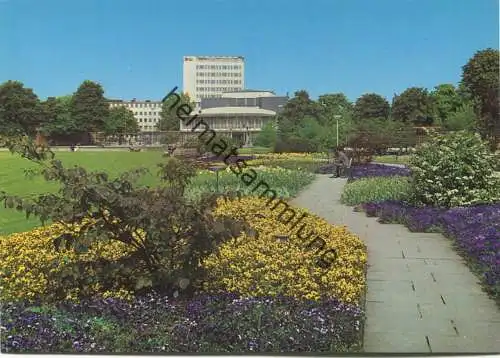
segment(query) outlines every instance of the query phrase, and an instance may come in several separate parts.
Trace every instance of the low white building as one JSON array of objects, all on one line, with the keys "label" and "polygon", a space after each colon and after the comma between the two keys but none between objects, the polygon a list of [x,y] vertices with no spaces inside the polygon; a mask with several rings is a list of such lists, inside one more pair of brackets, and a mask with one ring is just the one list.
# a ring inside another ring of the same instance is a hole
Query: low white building
[{"label": "low white building", "polygon": [[156,126],[160,120],[160,118],[162,107],[162,101],[152,101],[148,100],[140,101],[133,99],[131,101],[117,100],[110,100],[109,102],[110,108],[121,106],[123,106],[132,111],[138,123],[139,127],[141,131],[156,131]]},{"label": "low white building", "polygon": [[[277,96],[271,91],[241,90],[243,91],[229,92],[222,94],[220,98],[212,98],[202,99],[201,104],[201,113],[197,113],[197,121],[187,125],[184,121],[180,121],[180,128],[181,132],[203,132],[208,128],[214,131],[218,134],[230,137],[240,142],[244,145],[251,145],[255,137],[268,122],[275,122],[276,116],[281,110],[288,100],[288,97],[281,96]],[[195,124],[202,120],[205,125],[200,125],[196,128]]]}]

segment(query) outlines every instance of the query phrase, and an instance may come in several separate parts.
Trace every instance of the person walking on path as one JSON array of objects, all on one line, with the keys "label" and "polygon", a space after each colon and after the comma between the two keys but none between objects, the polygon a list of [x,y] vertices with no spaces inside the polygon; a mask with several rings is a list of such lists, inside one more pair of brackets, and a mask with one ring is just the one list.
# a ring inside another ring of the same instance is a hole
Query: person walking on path
[{"label": "person walking on path", "polygon": [[332,178],[336,178],[340,177],[342,168],[346,168],[349,164],[349,159],[345,152],[342,150],[344,149],[339,147],[335,149],[335,159],[334,166],[335,172],[333,176],[332,174]]}]

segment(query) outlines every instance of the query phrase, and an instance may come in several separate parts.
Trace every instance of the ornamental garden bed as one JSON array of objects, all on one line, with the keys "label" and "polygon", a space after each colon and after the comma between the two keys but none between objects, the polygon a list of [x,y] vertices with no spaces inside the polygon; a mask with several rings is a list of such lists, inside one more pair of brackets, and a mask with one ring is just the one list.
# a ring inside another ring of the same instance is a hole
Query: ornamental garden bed
[{"label": "ornamental garden bed", "polygon": [[486,292],[500,305],[500,201],[482,204],[455,206],[450,208],[428,205],[416,205],[410,203],[411,191],[410,179],[411,171],[407,168],[398,168],[375,164],[369,164],[355,168],[353,178],[345,188],[341,199],[345,204],[354,206],[355,210],[364,211],[368,216],[377,217],[380,223],[393,223],[404,224],[412,232],[437,232],[452,240],[457,251],[466,261],[471,270],[479,277]]},{"label": "ornamental garden bed", "polygon": [[359,205],[358,209],[364,211],[369,216],[378,217],[380,223],[398,223],[406,225],[411,232],[438,232],[453,240],[455,247],[462,257],[466,259],[472,271],[476,273],[480,278],[484,288],[500,306],[500,203],[465,207],[457,207],[449,209],[428,207],[414,207],[402,201],[382,201],[378,202],[366,203]]},{"label": "ornamental garden bed", "polygon": [[[59,223],[0,237],[3,249],[0,258],[2,317],[1,343],[3,352],[64,353],[138,353],[161,352],[171,353],[326,352],[359,352],[362,348],[362,329],[365,316],[360,303],[366,287],[366,248],[360,240],[342,227],[332,226],[320,218],[299,208],[293,208],[296,214],[305,216],[303,223],[324,239],[325,245],[336,250],[335,260],[328,271],[317,265],[320,248],[309,244],[315,239],[304,240],[285,223],[281,221],[280,210],[275,210],[250,187],[246,187],[229,169],[219,173],[219,186],[216,191],[214,173],[202,170],[192,179],[184,194],[192,203],[201,200],[205,192],[238,192],[240,197],[219,195],[211,214],[217,222],[210,234],[222,233],[224,237],[204,256],[188,289],[182,290],[188,280],[180,278],[175,292],[149,287],[146,279],[136,279],[145,273],[141,264],[125,266],[137,251],[124,243],[106,238],[77,250],[72,246],[59,245],[56,251],[54,245],[61,237],[79,235],[94,224],[91,220],[68,226]],[[311,173],[280,168],[262,168],[255,171],[284,200],[294,196],[315,178]],[[170,252],[182,261],[190,233],[197,221],[177,223],[171,234],[187,232]],[[123,211],[132,213],[138,204],[151,211],[147,190],[136,204],[123,203]],[[134,239],[152,237],[147,227],[144,232],[136,232]],[[140,219],[147,225],[158,225],[145,217]],[[231,218],[234,224],[225,227],[226,218]],[[112,219],[110,225],[119,225],[119,221]],[[176,262],[165,257],[166,262]]]}]

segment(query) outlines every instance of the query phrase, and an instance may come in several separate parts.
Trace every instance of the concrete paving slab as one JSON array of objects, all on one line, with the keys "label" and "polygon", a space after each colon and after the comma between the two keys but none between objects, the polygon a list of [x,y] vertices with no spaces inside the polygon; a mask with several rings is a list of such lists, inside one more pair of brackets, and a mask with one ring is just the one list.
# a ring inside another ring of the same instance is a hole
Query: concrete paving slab
[{"label": "concrete paving slab", "polygon": [[373,332],[368,335],[365,334],[364,349],[365,352],[376,353],[386,353],[390,352],[395,353],[429,353],[431,352],[427,344],[425,335],[418,333],[408,333],[401,331],[388,334],[384,332]]},{"label": "concrete paving slab", "polygon": [[452,241],[437,233],[413,233],[401,225],[379,224],[376,218],[367,218],[364,213],[353,212],[351,208],[341,205],[339,199],[346,180],[334,180],[319,175],[317,180],[294,200],[294,204],[309,209],[335,225],[345,225],[366,243],[368,252],[368,262],[366,308],[367,318],[364,335],[364,349],[366,353],[461,353],[500,353],[500,311],[493,301],[482,291],[477,279],[466,266],[464,260],[453,250]]},{"label": "concrete paving slab", "polygon": [[469,268],[465,265],[465,261],[458,257],[454,260],[430,258],[424,259],[425,265],[429,266],[432,270],[441,274],[470,274],[471,272]]},{"label": "concrete paving slab", "polygon": [[486,353],[491,354],[499,353],[500,351],[497,344],[489,338],[483,340],[479,340],[475,337],[453,336],[436,335],[429,338],[432,353],[453,353],[458,352],[471,354],[474,353],[482,354]]}]

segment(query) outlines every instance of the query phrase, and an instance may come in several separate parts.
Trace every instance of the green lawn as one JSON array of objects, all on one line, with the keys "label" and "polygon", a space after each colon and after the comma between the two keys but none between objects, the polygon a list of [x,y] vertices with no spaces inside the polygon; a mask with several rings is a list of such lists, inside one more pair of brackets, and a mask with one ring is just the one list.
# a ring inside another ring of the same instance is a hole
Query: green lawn
[{"label": "green lawn", "polygon": [[[160,152],[96,151],[64,152],[55,152],[56,158],[62,161],[66,168],[76,165],[81,166],[90,171],[104,171],[113,176],[128,170],[140,167],[149,168],[149,172],[137,184],[154,186],[160,183],[157,164],[165,160]],[[38,167],[37,165],[17,155],[13,155],[8,152],[0,152],[0,191],[5,191],[10,194],[19,195],[26,197],[57,190],[57,183],[48,182],[39,176],[28,178],[25,174],[26,169]],[[219,176],[219,182],[217,186],[217,174],[209,172],[201,173],[193,179],[186,193],[189,199],[197,200],[203,192],[221,192],[237,190],[248,195],[261,195],[253,193],[254,186],[244,186],[240,179],[232,173],[223,171]],[[272,187],[280,197],[289,198],[297,194],[302,188],[310,183],[315,177],[309,173],[304,171],[287,172],[280,169],[259,171],[259,178]],[[7,209],[0,205],[0,235],[27,231],[41,224],[37,219],[26,220],[25,214],[11,209]],[[290,169],[297,169],[296,165]]]},{"label": "green lawn", "polygon": [[238,154],[243,155],[262,154],[268,153],[272,151],[271,148],[263,147],[250,147],[246,148],[242,148],[238,149]]},{"label": "green lawn", "polygon": [[[145,152],[105,151],[85,152],[55,152],[56,158],[60,160],[67,166],[80,165],[91,171],[105,171],[111,175],[115,175],[124,171],[140,167],[147,167],[152,171],[141,179],[141,184],[152,185],[158,182],[156,164],[165,160],[160,152]],[[5,191],[10,194],[26,196],[48,192],[57,188],[56,184],[48,182],[39,176],[27,178],[24,173],[25,169],[38,167],[37,165],[17,155],[13,155],[9,152],[0,152],[0,191]],[[0,235],[27,230],[39,224],[38,220],[34,219],[26,220],[25,215],[10,209],[6,209],[0,204]]]},{"label": "green lawn", "polygon": [[408,164],[409,162],[410,156],[408,155],[394,156],[396,155],[386,155],[384,156],[375,156],[373,159],[374,162],[392,164]]}]

